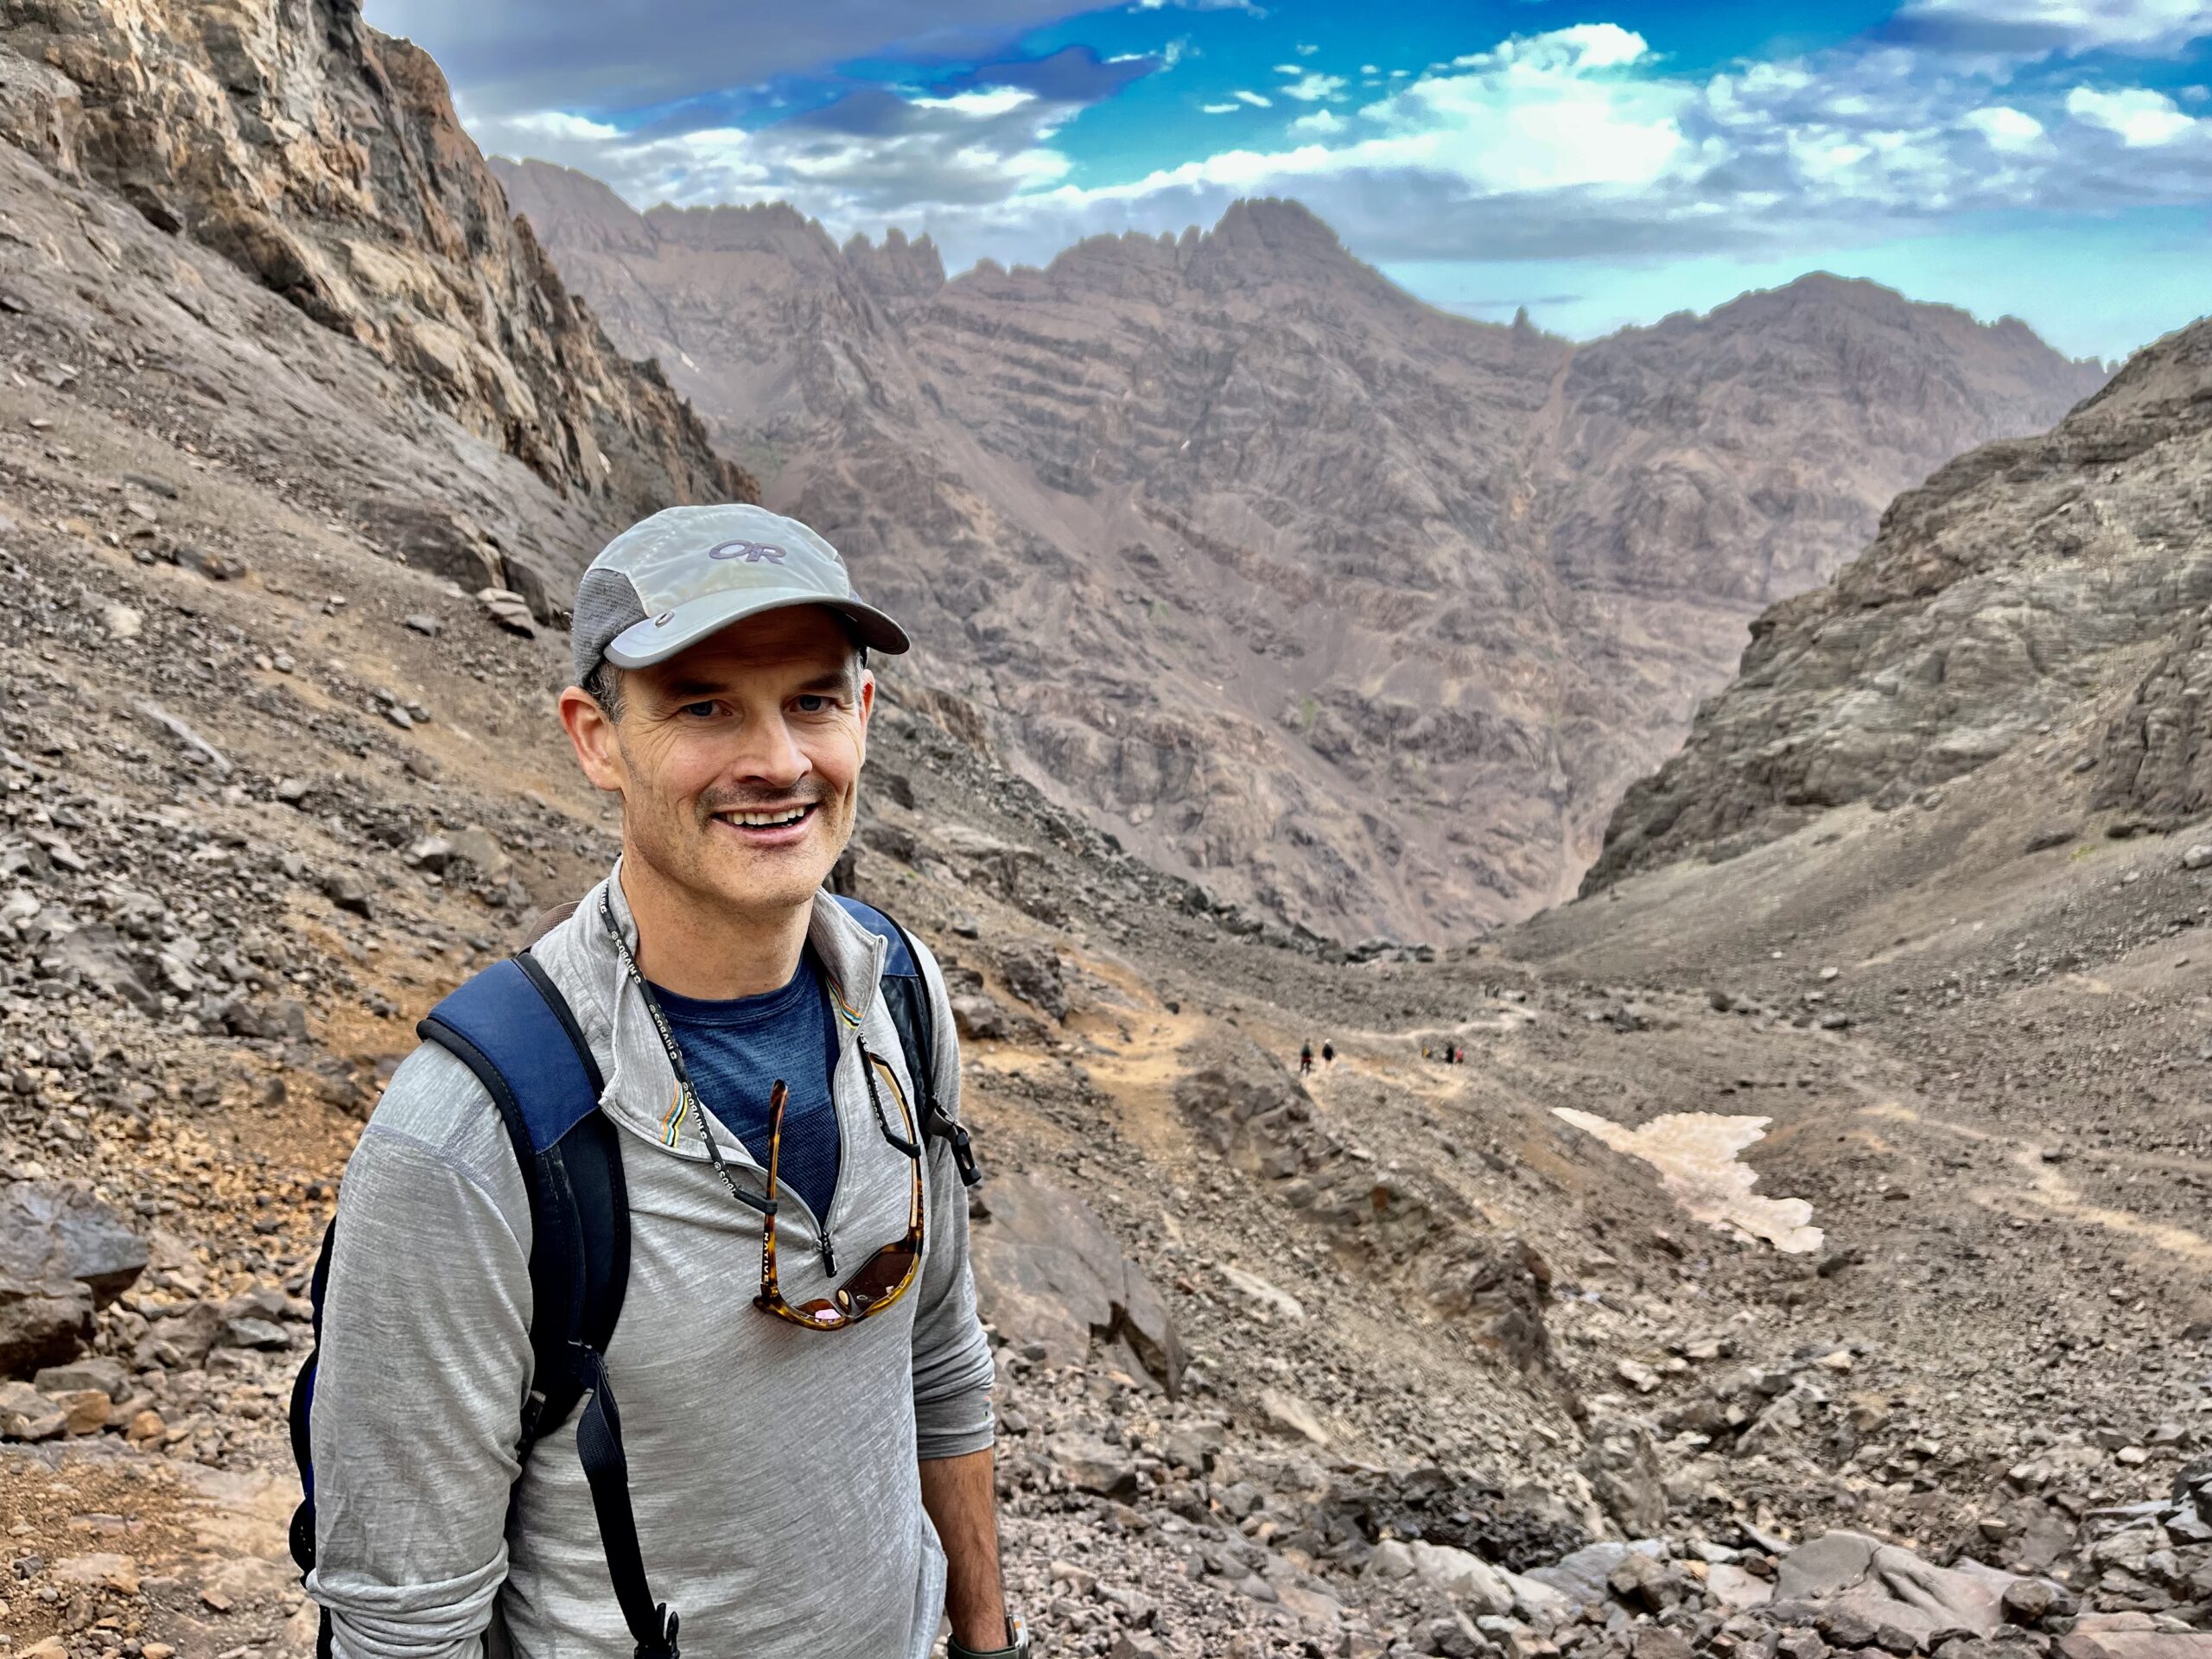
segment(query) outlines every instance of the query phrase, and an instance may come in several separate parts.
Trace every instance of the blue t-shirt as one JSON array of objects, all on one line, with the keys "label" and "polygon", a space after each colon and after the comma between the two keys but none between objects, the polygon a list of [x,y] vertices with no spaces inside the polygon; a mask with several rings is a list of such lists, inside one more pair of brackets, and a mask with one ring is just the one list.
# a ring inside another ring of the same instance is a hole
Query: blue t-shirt
[{"label": "blue t-shirt", "polygon": [[842,1151],[831,1084],[837,1052],[836,1027],[817,961],[810,948],[790,982],[776,991],[736,1000],[694,1000],[654,987],[702,1102],[766,1167],[769,1150],[770,1097],[773,1082],[782,1079],[789,1090],[778,1164],[779,1185],[801,1196],[817,1219],[823,1217],[835,1190]]}]

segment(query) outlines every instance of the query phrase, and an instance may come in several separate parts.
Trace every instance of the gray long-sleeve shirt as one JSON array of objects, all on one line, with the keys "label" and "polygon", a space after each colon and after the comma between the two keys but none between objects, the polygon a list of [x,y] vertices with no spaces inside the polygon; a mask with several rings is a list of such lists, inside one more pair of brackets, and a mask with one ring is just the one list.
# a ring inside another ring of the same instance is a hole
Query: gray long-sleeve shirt
[{"label": "gray long-sleeve shirt", "polygon": [[[631,1278],[607,1363],[620,1411],[643,1556],[654,1593],[680,1613],[686,1651],[749,1659],[924,1659],[935,1636],[944,1594],[944,1559],[920,1502],[918,1459],[958,1456],[991,1445],[990,1353],[975,1311],[963,1192],[947,1150],[935,1144],[926,1163],[924,1263],[914,1289],[887,1312],[841,1332],[807,1332],[758,1310],[760,1226],[714,1173],[645,1007],[607,938],[596,891],[534,951],[570,1003],[608,1081],[601,1108],[619,1127],[632,1218]],[[426,1045],[393,1077],[348,1166],[341,1193],[312,1422],[319,1555],[309,1592],[333,1614],[335,1650],[345,1659],[470,1659],[505,1640],[527,1659],[622,1659],[633,1646],[613,1597],[570,1417],[517,1464],[520,1407],[530,1388],[531,1224],[524,1185],[494,1103],[460,1060]],[[879,1131],[861,1073],[862,1044],[911,1099],[899,1041],[877,992],[885,946],[824,895],[816,904],[809,938],[829,977],[841,1034],[833,1088],[845,1154],[829,1220],[842,1272],[906,1231],[912,1164]],[[807,1208],[787,1194],[778,1220],[782,1288],[793,1304],[829,1293]],[[939,1099],[958,1110],[957,1043],[940,975],[922,952],[934,1009]],[[718,1146],[741,1179],[760,1157],[714,1123]],[[634,929],[614,880],[617,924]]]}]

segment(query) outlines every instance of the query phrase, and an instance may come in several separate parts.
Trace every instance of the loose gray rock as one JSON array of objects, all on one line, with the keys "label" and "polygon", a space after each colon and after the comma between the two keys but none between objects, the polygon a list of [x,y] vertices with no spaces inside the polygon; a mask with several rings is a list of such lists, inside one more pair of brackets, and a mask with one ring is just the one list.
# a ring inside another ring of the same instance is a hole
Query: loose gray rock
[{"label": "loose gray rock", "polygon": [[1081,1363],[1094,1337],[1107,1343],[1123,1338],[1144,1368],[1173,1395],[1179,1391],[1187,1360],[1183,1344],[1163,1300],[1085,1204],[1033,1176],[1001,1176],[993,1182],[971,1235],[980,1312],[1001,1333],[1016,1344],[1039,1344],[1052,1364]]}]

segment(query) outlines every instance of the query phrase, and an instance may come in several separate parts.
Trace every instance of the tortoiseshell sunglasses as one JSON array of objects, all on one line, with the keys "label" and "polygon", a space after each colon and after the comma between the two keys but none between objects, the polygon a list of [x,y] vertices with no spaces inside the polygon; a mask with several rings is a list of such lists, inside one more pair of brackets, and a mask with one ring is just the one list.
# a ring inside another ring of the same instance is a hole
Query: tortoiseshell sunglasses
[{"label": "tortoiseshell sunglasses", "polygon": [[831,1295],[793,1306],[781,1294],[778,1270],[776,1217],[779,1150],[788,1091],[783,1081],[776,1081],[770,1097],[770,1138],[762,1223],[763,1240],[761,1287],[755,1305],[778,1318],[816,1332],[845,1329],[893,1306],[908,1292],[917,1276],[924,1243],[922,1150],[903,1091],[896,1090],[907,1135],[903,1140],[890,1129],[873,1074],[879,1062],[862,1046],[860,1058],[871,1102],[886,1139],[907,1154],[912,1163],[908,1228],[904,1238],[874,1251]]}]

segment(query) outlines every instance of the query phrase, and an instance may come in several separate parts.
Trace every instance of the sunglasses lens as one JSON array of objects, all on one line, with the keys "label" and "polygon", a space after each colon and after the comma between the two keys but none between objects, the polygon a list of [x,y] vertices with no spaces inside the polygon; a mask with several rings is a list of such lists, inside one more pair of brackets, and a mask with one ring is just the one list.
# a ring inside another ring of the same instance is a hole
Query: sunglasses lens
[{"label": "sunglasses lens", "polygon": [[849,1304],[855,1313],[861,1313],[894,1294],[907,1279],[914,1261],[914,1253],[902,1243],[877,1251],[845,1284],[839,1294],[839,1302]]}]

